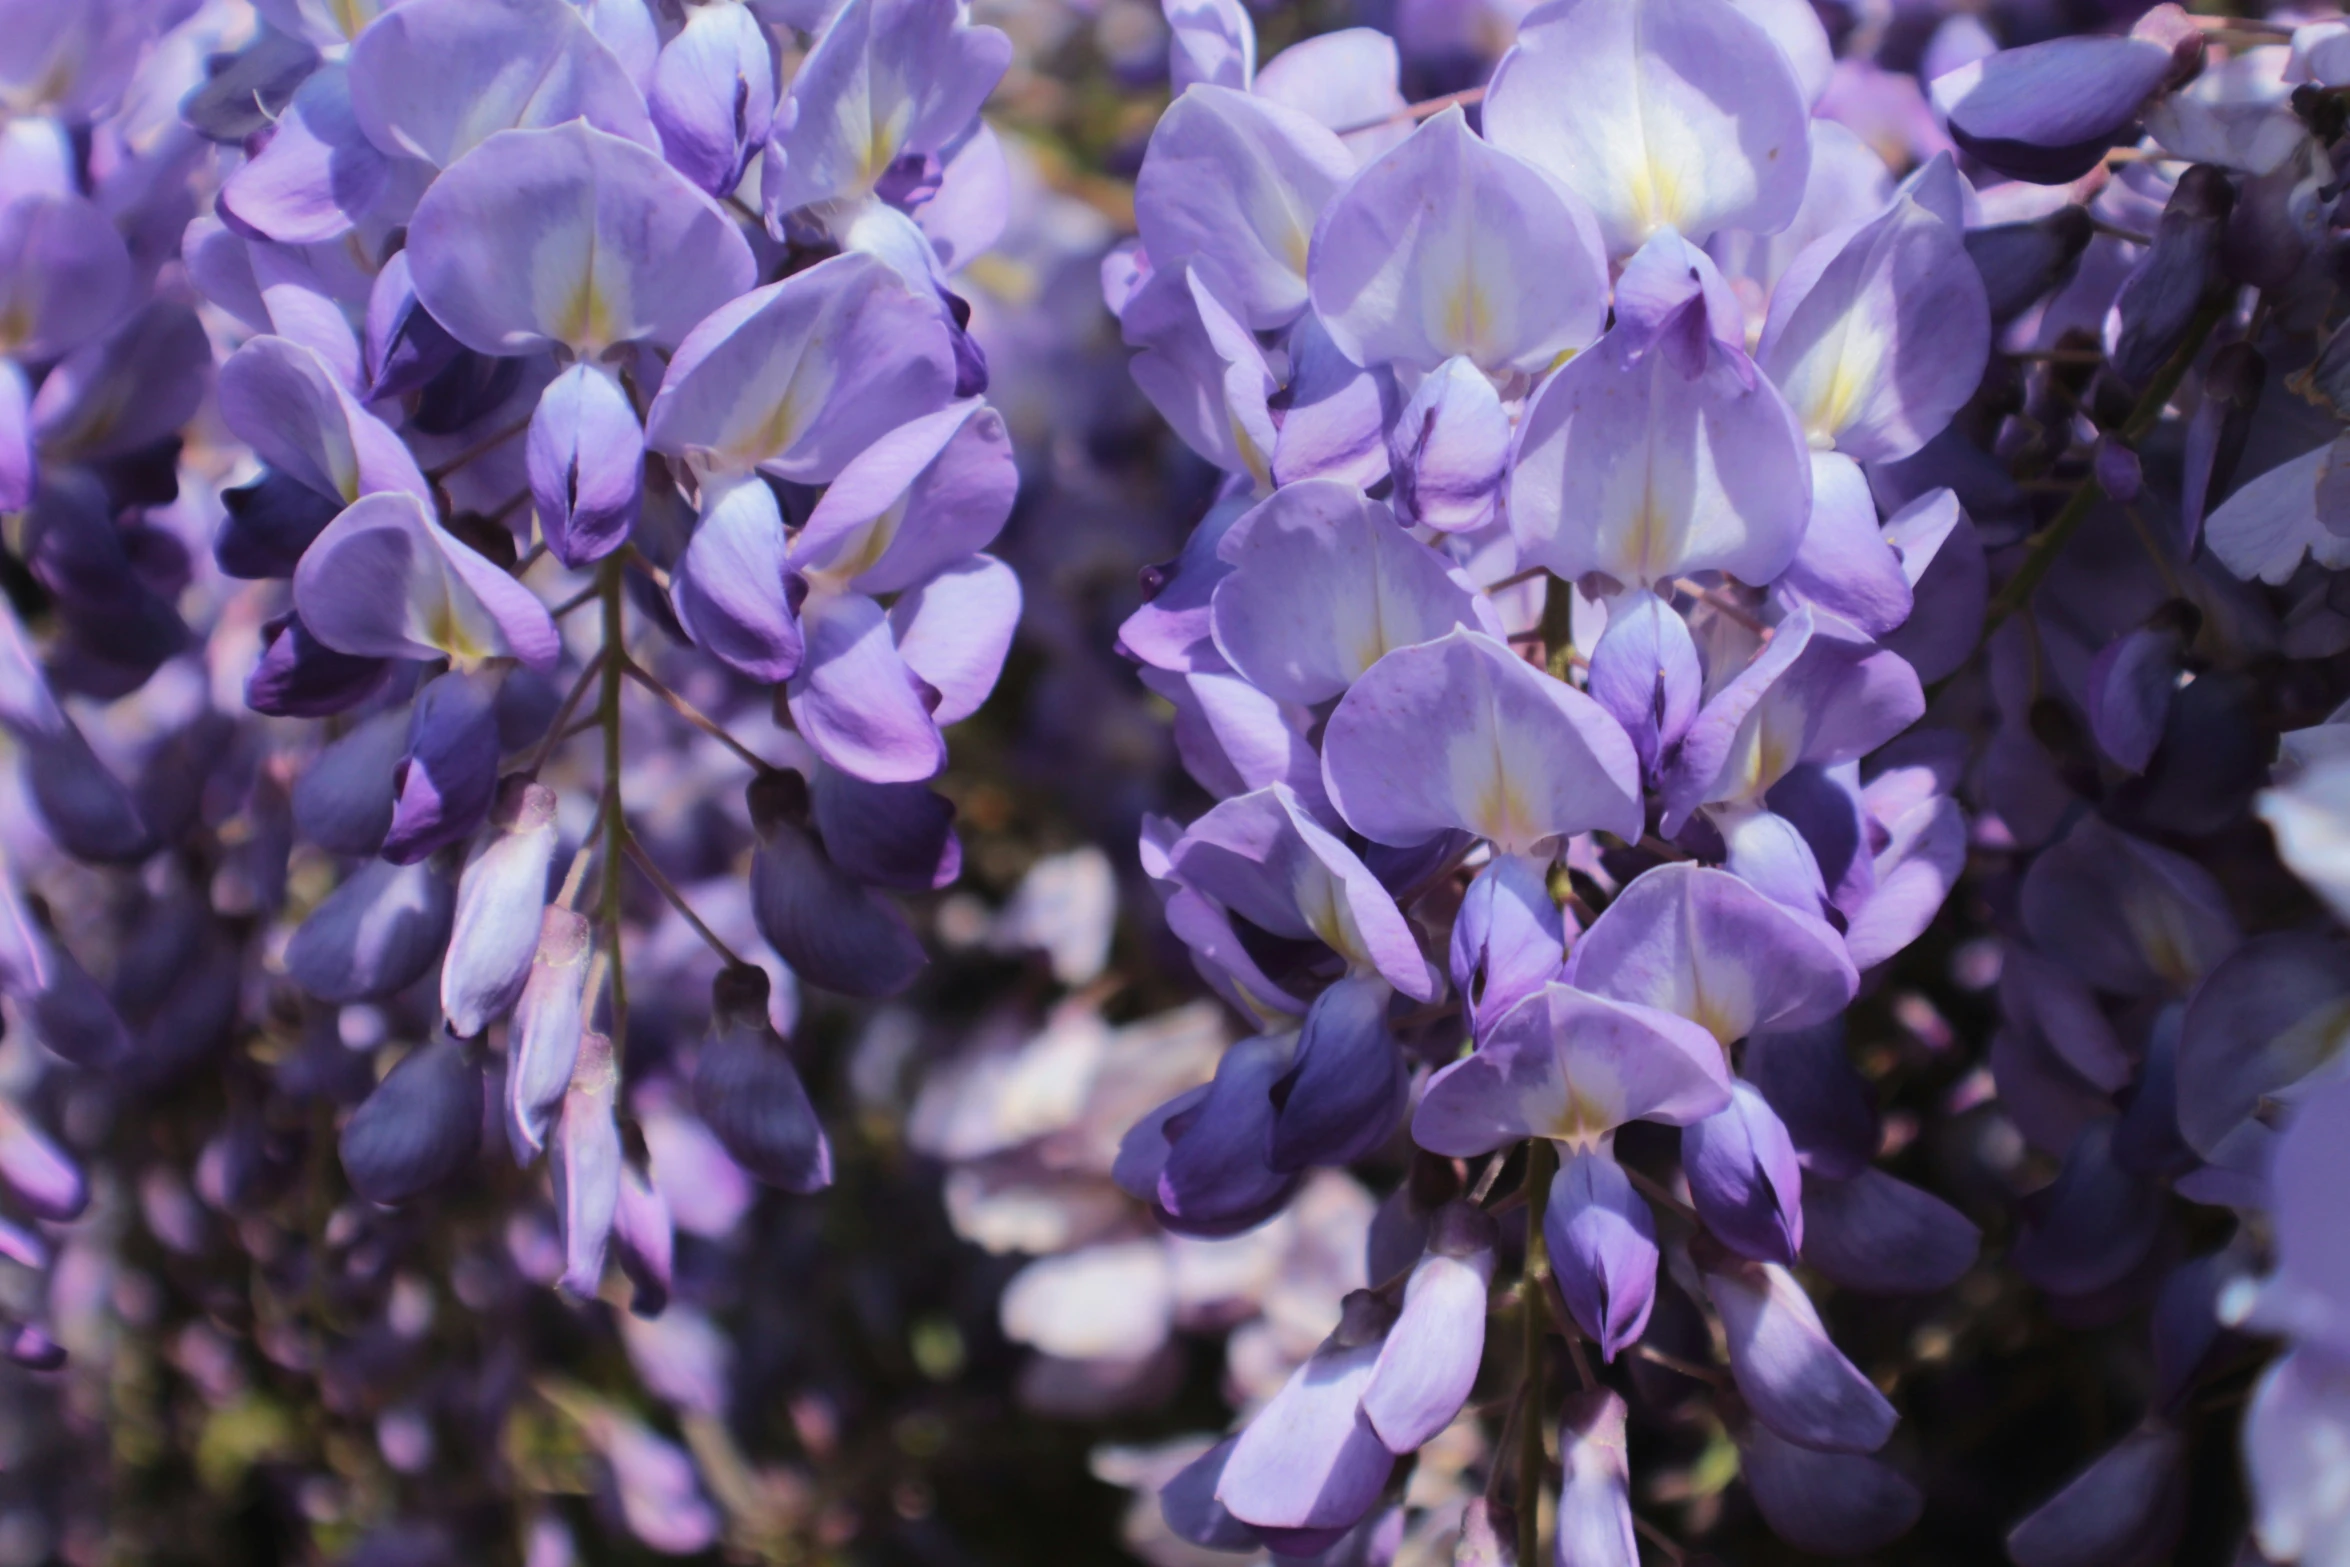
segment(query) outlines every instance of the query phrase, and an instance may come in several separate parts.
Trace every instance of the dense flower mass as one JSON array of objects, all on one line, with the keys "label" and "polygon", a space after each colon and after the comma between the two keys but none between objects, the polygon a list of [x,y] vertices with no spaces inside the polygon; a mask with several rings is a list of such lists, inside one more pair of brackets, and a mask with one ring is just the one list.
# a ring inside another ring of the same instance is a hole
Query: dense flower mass
[{"label": "dense flower mass", "polygon": [[[1480,90],[1407,105],[1394,43],[1365,29],[1303,40],[1253,73],[1252,20],[1235,6],[1174,9],[1176,85],[1136,177],[1136,241],[1104,265],[1138,387],[1224,482],[1190,542],[1121,632],[1213,808],[1145,825],[1142,857],[1201,976],[1260,1031],[1126,1135],[1116,1174],[1176,1234],[1229,1235],[1284,1210],[1305,1174],[1409,1140],[1468,1200],[1400,1187],[1385,1256],[1281,1390],[1165,1487],[1166,1524],[1195,1545],[1349,1562],[1392,1552],[1396,1468],[1493,1386],[1523,1463],[1497,1462],[1456,1561],[1531,1560],[1548,1535],[1563,1567],[1636,1561],[1632,1487],[1618,1359],[1639,1354],[1715,1385],[1754,1505],[1789,1544],[1841,1555],[1881,1548],[1912,1527],[1924,1496],[1885,1451],[1899,1413],[1829,1336],[1812,1294],[1931,1295],[1976,1267],[1979,1227],[1944,1199],[1874,1166],[1884,1135],[1846,1048],[1847,1016],[1927,931],[1974,859],[2006,941],[1987,1093],[2057,1173],[2006,1252],[2067,1311],[2106,1321],[2153,1297],[2163,1382],[2135,1432],[2013,1530],[2018,1563],[2153,1561],[2175,1540],[2185,1423],[2222,1319],[2297,1336],[2246,1417],[2255,1542],[2272,1560],[2350,1561],[2350,1511],[2317,1254],[2345,1232],[2313,1206],[2339,1132],[2307,1130],[2341,1039],[2343,957],[2312,909],[2233,898],[2214,875],[2263,852],[2244,832],[2278,709],[2338,702],[2327,444],[2336,100],[2319,61],[2341,25],[2210,24],[2163,5],[2118,35],[1992,50],[1963,16],[1927,45],[1931,91],[1837,52],[1813,7],[1712,0],[1556,0],[1526,15]],[[2333,846],[2320,727],[2287,734],[2275,788],[2258,798],[2286,865],[2324,892]],[[1481,1374],[1496,1211],[1523,1205],[1527,1239],[1506,1296],[1523,1342]],[[2221,1252],[2182,1258],[2170,1193],[2241,1223]],[[2278,1275],[2254,1286],[2272,1210]]]},{"label": "dense flower mass", "polygon": [[2350,250],[2350,22],[2326,14],[1751,0],[1085,0],[0,0],[0,1356],[0,1562],[1097,1561],[1600,1567],[1782,1559],[2350,1567],[2350,591]]}]

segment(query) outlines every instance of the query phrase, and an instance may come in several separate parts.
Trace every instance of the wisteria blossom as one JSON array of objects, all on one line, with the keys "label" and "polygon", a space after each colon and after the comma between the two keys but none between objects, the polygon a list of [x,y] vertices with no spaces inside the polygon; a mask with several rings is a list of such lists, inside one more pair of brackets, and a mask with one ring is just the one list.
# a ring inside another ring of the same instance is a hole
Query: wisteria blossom
[{"label": "wisteria blossom", "polygon": [[2329,12],[1693,0],[6,0],[0,33],[0,1562],[1088,1561],[1514,1567],[1856,1558],[2041,1567],[2350,1564],[2350,1265],[2339,1208],[2350,1001],[2350,325],[2342,282],[2350,23]]}]

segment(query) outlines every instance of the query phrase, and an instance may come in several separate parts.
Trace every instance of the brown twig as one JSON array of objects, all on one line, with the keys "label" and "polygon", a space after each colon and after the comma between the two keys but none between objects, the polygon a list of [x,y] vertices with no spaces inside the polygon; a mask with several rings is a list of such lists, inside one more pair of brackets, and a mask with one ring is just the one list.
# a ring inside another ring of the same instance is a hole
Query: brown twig
[{"label": "brown twig", "polygon": [[1466,107],[1483,102],[1487,88],[1479,86],[1410,104],[1388,115],[1339,130],[1336,134],[1343,136],[1379,128],[1386,125],[1422,121],[1455,106]]},{"label": "brown twig", "polygon": [[707,925],[630,831],[624,828],[621,839],[622,851],[647,877],[708,946],[730,966],[740,967],[744,962]]},{"label": "brown twig", "polygon": [[565,736],[565,727],[597,677],[607,654],[600,650],[588,660],[572,690],[568,693],[550,722],[544,736],[523,771],[535,775]]},{"label": "brown twig", "polygon": [[719,724],[670,689],[633,660],[626,660],[622,672],[647,689],[695,727],[719,741],[755,770],[763,773],[775,770],[773,766],[740,742]]}]

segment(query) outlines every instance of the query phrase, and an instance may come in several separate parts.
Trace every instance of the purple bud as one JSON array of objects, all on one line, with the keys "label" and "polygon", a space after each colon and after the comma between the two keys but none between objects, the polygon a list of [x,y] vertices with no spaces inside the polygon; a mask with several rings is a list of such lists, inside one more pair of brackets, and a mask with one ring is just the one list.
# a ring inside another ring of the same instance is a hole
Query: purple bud
[{"label": "purple bud", "polygon": [[1541,864],[1513,855],[1496,855],[1471,883],[1454,922],[1450,946],[1451,975],[1456,989],[1467,999],[1480,1028],[1558,977],[1565,956],[1565,917],[1551,896]]},{"label": "purple bud", "polygon": [[323,1001],[342,1003],[384,999],[429,973],[448,937],[454,913],[453,888],[426,864],[402,866],[379,860],[365,863],[347,877],[294,932],[285,949],[286,969],[307,992]]},{"label": "purple bud", "polygon": [[776,68],[767,31],[746,7],[732,5],[700,8],[688,12],[685,27],[660,50],[647,97],[665,156],[670,165],[712,195],[725,197],[741,182],[748,159],[767,141],[777,106]]},{"label": "purple bud", "polygon": [[441,1001],[451,1031],[460,1037],[474,1037],[516,1004],[532,971],[533,956],[539,945],[548,874],[556,843],[556,796],[552,790],[516,774],[502,783],[489,837],[468,861],[460,879],[450,945],[442,972]]},{"label": "purple bud", "polygon": [[2138,117],[2145,102],[2165,85],[2174,70],[2171,50],[2146,38],[2072,37],[2004,51],[1946,74],[1933,83],[1933,98],[1947,113],[1950,136],[1965,151],[2009,177],[2049,185],[2067,184],[2095,167]]},{"label": "purple bud", "polygon": [[227,144],[241,143],[268,128],[302,82],[320,67],[318,52],[309,42],[263,26],[237,54],[218,60],[208,76],[189,91],[179,104],[181,118],[206,139]]},{"label": "purple bud", "polygon": [[2199,164],[2180,174],[2162,215],[2152,245],[2117,293],[2107,322],[2106,341],[2109,369],[2126,386],[2143,389],[2186,339],[2194,317],[2214,293],[2229,286],[2221,267],[2220,251],[2235,198],[2234,186],[2223,169]]},{"label": "purple bud", "polygon": [[761,934],[800,976],[815,985],[847,995],[871,998],[897,994],[909,985],[928,958],[897,907],[844,872],[811,837],[771,803],[770,795],[789,786],[764,778],[752,784],[754,821],[763,840],[753,858],[750,887],[754,918]]},{"label": "purple bud", "polygon": [[695,1108],[730,1156],[750,1174],[771,1185],[802,1194],[823,1189],[832,1181],[831,1151],[823,1130],[782,1040],[768,1019],[769,982],[763,972],[747,965],[724,969],[714,982],[712,1032],[701,1048],[694,1079]]},{"label": "purple bud", "polygon": [[566,908],[550,904],[542,912],[537,942],[507,1037],[506,1122],[510,1147],[518,1164],[527,1167],[545,1147],[550,1123],[571,1079],[583,1031],[584,989],[590,954],[590,925],[586,918]]},{"label": "purple bud", "polygon": [[1556,1567],[1638,1567],[1639,1558],[1629,1496],[1629,1459],[1625,1431],[1627,1408],[1622,1398],[1605,1388],[1570,1395],[1559,1416],[1562,1481],[1558,1507],[1555,1555]]},{"label": "purple bud", "polygon": [[1266,1533],[1266,1543],[1284,1554],[1309,1554],[1324,1548],[1361,1519],[1377,1501],[1396,1463],[1360,1405],[1377,1365],[1392,1313],[1366,1290],[1347,1296],[1339,1325],[1243,1430],[1226,1462],[1215,1496],[1236,1518]]},{"label": "purple bud", "polygon": [[1969,229],[1965,236],[1966,248],[1982,276],[1993,322],[2004,324],[2068,282],[2096,231],[2086,208],[2068,202],[2041,218]]},{"label": "purple bud", "polygon": [[566,1265],[559,1286],[580,1298],[594,1298],[600,1285],[607,1246],[620,1198],[621,1142],[614,1111],[619,1069],[608,1037],[591,1031],[581,1037],[576,1064],[555,1134],[550,1176]]},{"label": "purple bud", "polygon": [[1887,1441],[1899,1417],[1875,1386],[1835,1348],[1802,1286],[1782,1266],[1740,1262],[1719,1254],[1701,1261],[1706,1291],[1721,1317],[1735,1384],[1754,1414],[1779,1435],[1807,1447],[1834,1452],[1873,1452]]},{"label": "purple bud", "polygon": [[304,837],[320,847],[342,855],[374,856],[380,849],[391,827],[398,765],[406,753],[409,715],[403,708],[373,714],[324,747],[296,779],[291,796],[294,821]]},{"label": "purple bud", "polygon": [[1487,1302],[1496,1236],[1493,1221],[1473,1204],[1456,1201],[1437,1213],[1429,1251],[1415,1267],[1405,1287],[1402,1311],[1388,1334],[1362,1396],[1363,1411],[1387,1449],[1401,1457],[1416,1450],[1448,1426],[1466,1403],[1482,1357]]},{"label": "purple bud", "polygon": [[1709,1230],[1735,1251],[1754,1260],[1792,1264],[1803,1243],[1802,1179],[1796,1153],[1786,1129],[1763,1096],[1747,1081],[1734,1082],[1729,1106],[1682,1129],[1682,1158],[1694,1205]]},{"label": "purple bud", "polygon": [[2188,639],[2175,617],[2158,615],[2154,622],[2124,631],[2101,649],[2089,668],[2084,698],[2092,734],[2105,755],[2131,772],[2144,773],[2152,761],[2168,720]]},{"label": "purple bud", "polygon": [[52,940],[44,942],[48,965],[47,985],[24,1003],[32,1031],[45,1047],[75,1065],[104,1070],[117,1065],[131,1050],[131,1039],[115,1006],[103,990],[62,944]]},{"label": "purple bud", "polygon": [[1653,1303],[1658,1254],[1653,1218],[1646,1203],[1610,1154],[1584,1149],[1565,1159],[1552,1181],[1543,1227],[1554,1273],[1573,1318],[1609,1362],[1642,1335]]},{"label": "purple bud", "polygon": [[1702,668],[1686,623],[1667,601],[1648,591],[1631,591],[1611,600],[1608,624],[1591,653],[1588,693],[1618,721],[1631,739],[1644,772],[1652,777],[1684,738],[1698,714],[1703,690]]},{"label": "purple bud", "polygon": [[8,1359],[16,1365],[32,1371],[53,1371],[63,1367],[68,1358],[66,1350],[41,1328],[31,1325],[20,1325],[7,1335],[5,1350]]},{"label": "purple bud", "polygon": [[393,821],[381,851],[386,859],[399,864],[416,863],[442,847],[463,841],[484,821],[495,798],[500,747],[495,712],[496,679],[492,675],[449,673],[431,681],[419,692],[411,711],[407,754],[397,770]]},{"label": "purple bud", "polygon": [[393,1204],[413,1198],[452,1178],[471,1164],[478,1149],[482,1122],[483,1074],[459,1041],[442,1037],[406,1055],[378,1084],[345,1125],[340,1138],[341,1162],[355,1192],[372,1203]]},{"label": "purple bud", "polygon": [[1509,450],[1511,424],[1491,381],[1469,358],[1455,356],[1428,373],[1397,417],[1388,437],[1388,460],[1395,480],[1394,505],[1405,522],[1451,532],[1471,531],[1491,521]]},{"label": "purple bud", "polygon": [[642,1317],[659,1316],[667,1306],[673,1282],[674,1228],[669,1206],[649,1178],[640,1159],[632,1157],[623,1163],[611,1235],[620,1265],[633,1286],[631,1312]]},{"label": "purple bud", "polygon": [[583,362],[571,366],[546,386],[532,418],[525,448],[529,479],[541,531],[551,552],[567,567],[583,568],[624,544],[638,516],[642,496],[644,442],[641,422],[616,376],[604,367]]}]

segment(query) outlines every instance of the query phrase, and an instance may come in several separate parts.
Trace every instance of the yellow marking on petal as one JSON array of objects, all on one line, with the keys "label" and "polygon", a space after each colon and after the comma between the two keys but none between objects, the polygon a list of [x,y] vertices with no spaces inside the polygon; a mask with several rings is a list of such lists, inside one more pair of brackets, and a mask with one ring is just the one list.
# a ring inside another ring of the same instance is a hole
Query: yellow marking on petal
[{"label": "yellow marking on petal", "polygon": [[1682,227],[1683,194],[1678,176],[1674,171],[1659,162],[1645,148],[1632,169],[1628,192],[1635,230],[1645,236],[1666,228]]},{"label": "yellow marking on petal", "polygon": [[854,579],[873,567],[887,553],[903,523],[911,497],[902,494],[892,505],[862,527],[836,559],[826,565],[804,571],[812,587],[844,592]]},{"label": "yellow marking on petal", "polygon": [[1294,891],[1299,913],[1316,938],[1358,967],[1372,967],[1365,940],[1338,878],[1317,864],[1303,873]]},{"label": "yellow marking on petal", "polygon": [[594,352],[610,345],[616,338],[616,313],[597,285],[591,267],[585,271],[557,316],[558,337],[565,343],[584,352]]},{"label": "yellow marking on petal", "polygon": [[425,642],[447,653],[460,667],[472,665],[494,654],[494,650],[475,640],[463,623],[452,594],[444,593],[429,617]]},{"label": "yellow marking on petal", "polygon": [[1615,1085],[1596,1085],[1591,1090],[1569,1079],[1563,1104],[1544,1107],[1527,1117],[1534,1134],[1581,1149],[1593,1146],[1615,1130],[1621,1120],[1610,1098],[1619,1101],[1621,1096],[1606,1092]]},{"label": "yellow marking on petal", "polygon": [[[1855,355],[1849,351],[1849,332],[1833,354],[1828,383],[1812,404],[1805,421],[1808,445],[1817,450],[1833,450],[1837,434],[1852,422],[1856,408],[1869,389],[1876,368],[1874,355]],[[1856,364],[1854,360],[1866,358],[1867,364]]]},{"label": "yellow marking on petal", "polygon": [[1489,340],[1493,332],[1494,313],[1483,289],[1473,273],[1464,276],[1448,293],[1442,316],[1444,341],[1475,357],[1475,350]]}]

